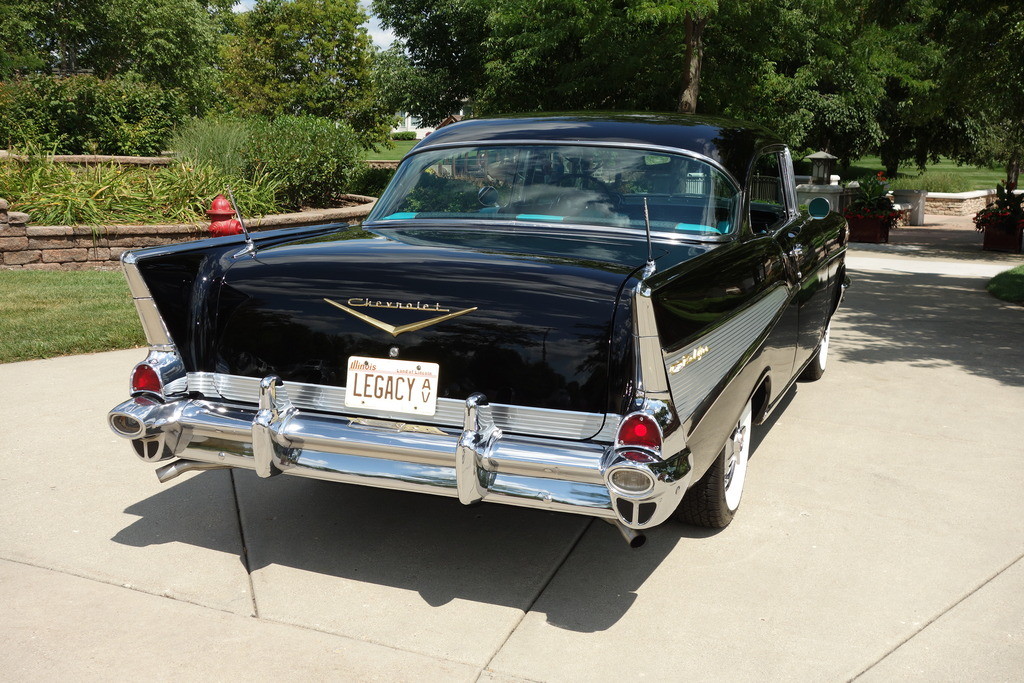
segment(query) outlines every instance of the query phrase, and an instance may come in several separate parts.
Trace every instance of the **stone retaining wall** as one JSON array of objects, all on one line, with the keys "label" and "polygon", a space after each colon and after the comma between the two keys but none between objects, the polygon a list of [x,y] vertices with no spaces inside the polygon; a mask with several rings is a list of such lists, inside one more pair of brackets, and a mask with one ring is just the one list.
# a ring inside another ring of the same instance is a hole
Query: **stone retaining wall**
[{"label": "stone retaining wall", "polygon": [[929,192],[926,197],[925,213],[931,214],[961,216],[973,215],[996,199],[996,190],[980,190],[971,192],[957,193],[943,193]]},{"label": "stone retaining wall", "polygon": [[[158,225],[64,226],[29,226],[27,214],[8,211],[8,203],[0,198],[0,269],[58,270],[117,269],[121,253],[132,249],[198,240],[208,237],[206,225],[180,224]],[[375,202],[375,198],[355,195],[345,195],[349,200],[362,202],[355,206],[267,216],[247,221],[247,226],[251,231],[313,225],[336,222],[358,223],[366,217]]]}]

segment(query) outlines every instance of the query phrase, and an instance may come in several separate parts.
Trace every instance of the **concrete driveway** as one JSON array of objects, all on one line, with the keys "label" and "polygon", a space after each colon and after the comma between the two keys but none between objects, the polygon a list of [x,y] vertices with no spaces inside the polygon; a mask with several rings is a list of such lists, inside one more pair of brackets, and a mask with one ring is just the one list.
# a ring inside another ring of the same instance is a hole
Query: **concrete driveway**
[{"label": "concrete driveway", "polygon": [[670,523],[653,532],[645,549],[631,552],[611,526],[579,517],[496,506],[464,508],[453,500],[282,477],[262,481],[249,472],[213,471],[191,474],[164,485],[105,427],[105,412],[125,397],[128,371],[145,353],[137,350],[0,365],[4,404],[0,432],[0,671],[9,680],[146,678],[536,681],[717,680],[1022,680],[1024,667],[1024,309],[999,303],[981,290],[988,275],[1013,264],[859,248],[849,258],[854,285],[833,325],[832,354],[823,380],[798,386],[769,428],[757,429],[743,507],[733,525],[717,534]]}]

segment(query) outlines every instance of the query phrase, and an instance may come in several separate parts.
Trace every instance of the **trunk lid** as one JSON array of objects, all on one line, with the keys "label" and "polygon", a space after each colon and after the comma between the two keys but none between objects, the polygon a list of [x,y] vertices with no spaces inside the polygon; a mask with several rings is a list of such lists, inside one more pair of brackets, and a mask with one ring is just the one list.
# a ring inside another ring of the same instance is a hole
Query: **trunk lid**
[{"label": "trunk lid", "polygon": [[354,230],[323,238],[293,242],[260,250],[255,258],[238,261],[225,274],[216,306],[217,328],[204,370],[257,377],[273,373],[288,381],[345,386],[348,358],[358,356],[438,363],[438,398],[463,399],[478,390],[497,403],[586,412],[603,412],[607,409],[609,348],[621,288],[638,262],[634,244],[620,251],[565,238],[471,233],[463,230],[386,230],[377,234]]}]

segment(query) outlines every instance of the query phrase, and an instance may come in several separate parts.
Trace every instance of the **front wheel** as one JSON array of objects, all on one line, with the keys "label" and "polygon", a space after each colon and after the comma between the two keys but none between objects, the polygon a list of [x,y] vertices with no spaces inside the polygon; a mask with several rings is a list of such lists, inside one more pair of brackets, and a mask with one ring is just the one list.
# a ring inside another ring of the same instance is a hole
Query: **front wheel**
[{"label": "front wheel", "polygon": [[709,528],[724,528],[731,522],[740,504],[749,456],[752,421],[752,404],[748,401],[741,414],[721,453],[706,473],[685,495],[673,516],[680,521]]},{"label": "front wheel", "polygon": [[830,336],[830,321],[825,329],[823,337],[811,361],[802,372],[799,378],[802,381],[815,381],[821,378],[825,371],[826,367]]}]

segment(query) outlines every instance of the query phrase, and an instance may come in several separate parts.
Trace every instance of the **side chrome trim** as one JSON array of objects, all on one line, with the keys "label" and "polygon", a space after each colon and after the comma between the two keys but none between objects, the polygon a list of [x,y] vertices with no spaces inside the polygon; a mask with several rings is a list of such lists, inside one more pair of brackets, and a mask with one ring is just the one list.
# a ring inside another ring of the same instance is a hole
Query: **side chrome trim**
[{"label": "side chrome trim", "polygon": [[692,414],[699,404],[730,371],[750,348],[767,330],[772,321],[780,314],[788,300],[788,292],[784,286],[777,286],[748,308],[731,318],[711,332],[695,340],[681,349],[664,357],[665,368],[671,368],[696,349],[707,347],[699,362],[693,362],[668,375],[672,394],[680,417],[684,420]]},{"label": "side chrome trim", "polygon": [[[588,439],[609,444],[614,438],[621,416],[613,414],[589,413],[499,404],[489,404],[491,416],[497,428],[511,433],[578,440]],[[276,391],[279,401],[287,401],[296,408],[338,414],[369,417],[400,422],[410,422],[410,415],[345,407],[345,387],[294,382],[284,382]],[[255,405],[259,403],[261,379],[220,373],[192,372],[187,375],[187,391],[198,394],[208,399]],[[465,400],[438,398],[436,414],[427,420],[417,418],[417,422],[455,427],[464,427]]]},{"label": "side chrome trim", "polygon": [[174,345],[149,290],[140,274],[137,263],[137,258],[133,252],[124,252],[121,257],[121,264],[141,323],[148,343],[156,351],[174,351]]}]

